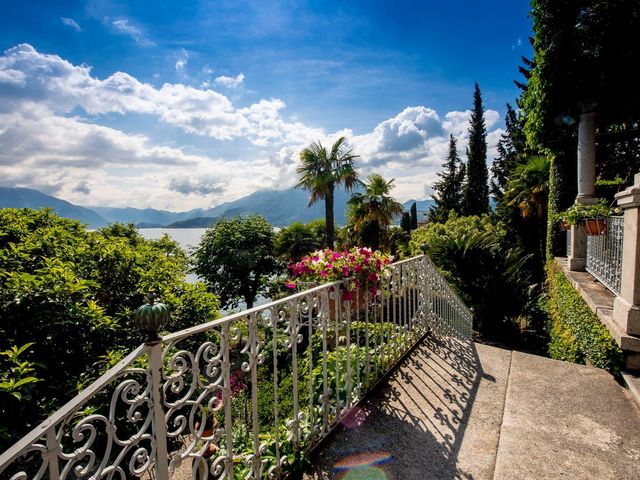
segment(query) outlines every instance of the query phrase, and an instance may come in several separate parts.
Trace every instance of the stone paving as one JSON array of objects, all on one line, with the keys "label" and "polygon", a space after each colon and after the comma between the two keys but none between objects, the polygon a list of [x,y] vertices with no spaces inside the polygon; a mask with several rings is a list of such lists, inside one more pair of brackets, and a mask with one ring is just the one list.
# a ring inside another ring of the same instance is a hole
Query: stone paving
[{"label": "stone paving", "polygon": [[430,338],[417,347],[394,373],[356,409],[315,453],[312,469],[305,474],[305,479],[375,480],[484,479],[640,479],[640,412],[624,391],[606,371],[468,342]]}]

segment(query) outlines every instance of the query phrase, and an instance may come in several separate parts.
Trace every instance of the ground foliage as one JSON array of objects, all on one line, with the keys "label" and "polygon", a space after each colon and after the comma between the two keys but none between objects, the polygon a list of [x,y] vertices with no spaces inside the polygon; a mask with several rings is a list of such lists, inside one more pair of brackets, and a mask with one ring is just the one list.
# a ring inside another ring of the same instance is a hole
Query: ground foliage
[{"label": "ground foliage", "polygon": [[547,263],[547,286],[549,297],[549,318],[547,326],[550,338],[548,354],[552,358],[579,363],[588,363],[607,370],[615,375],[619,375],[620,371],[624,364],[623,353],[614,340],[607,329],[571,284],[560,267],[554,259]]}]

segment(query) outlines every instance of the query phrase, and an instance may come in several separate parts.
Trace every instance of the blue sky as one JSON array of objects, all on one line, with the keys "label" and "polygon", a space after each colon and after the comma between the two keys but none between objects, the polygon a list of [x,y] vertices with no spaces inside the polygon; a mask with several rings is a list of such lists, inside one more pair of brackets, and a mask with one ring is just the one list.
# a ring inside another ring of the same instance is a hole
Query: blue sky
[{"label": "blue sky", "polygon": [[521,55],[530,55],[527,1],[497,2],[385,2],[212,1],[208,2],[145,1],[119,2],[102,0],[85,2],[2,2],[0,21],[0,127],[0,183],[36,188],[77,203],[180,209],[211,206],[263,188],[283,188],[294,184],[298,150],[315,139],[328,143],[343,134],[360,157],[363,176],[374,171],[396,178],[398,198],[425,197],[445,154],[448,134],[457,136],[463,154],[474,80],[481,84],[489,129],[490,156],[499,135],[506,104],[519,94],[514,84]]}]

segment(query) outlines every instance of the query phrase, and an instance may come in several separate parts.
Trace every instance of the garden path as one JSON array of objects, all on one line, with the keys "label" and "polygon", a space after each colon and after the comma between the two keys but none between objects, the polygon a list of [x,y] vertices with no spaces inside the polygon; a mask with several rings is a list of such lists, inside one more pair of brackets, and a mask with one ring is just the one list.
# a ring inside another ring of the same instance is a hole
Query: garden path
[{"label": "garden path", "polygon": [[406,357],[398,369],[370,395],[315,452],[312,469],[304,475],[306,479],[380,480],[393,479],[411,480],[450,479],[640,479],[640,412],[624,391],[607,372],[594,368],[458,340],[428,338]]}]

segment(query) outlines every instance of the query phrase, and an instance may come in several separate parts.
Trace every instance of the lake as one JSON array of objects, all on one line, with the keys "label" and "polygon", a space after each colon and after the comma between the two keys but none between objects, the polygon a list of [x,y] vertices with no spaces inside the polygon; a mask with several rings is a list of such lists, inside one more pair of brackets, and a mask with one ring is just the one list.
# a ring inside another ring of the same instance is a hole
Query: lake
[{"label": "lake", "polygon": [[138,231],[145,239],[155,240],[160,238],[165,234],[178,243],[185,251],[189,252],[191,247],[194,247],[198,245],[206,229],[204,228],[139,228]]},{"label": "lake", "polygon": [[[199,243],[206,229],[204,228],[186,228],[182,229],[162,228],[139,228],[138,231],[145,239],[154,240],[161,238],[165,234],[175,241],[189,254],[192,247],[196,247]],[[255,299],[254,305],[257,306],[267,303],[270,299],[260,296]],[[187,274],[186,279],[188,282],[193,283],[201,279],[194,274]],[[242,301],[236,310],[243,310],[247,307]],[[231,309],[221,309],[222,314],[231,313]]]}]

